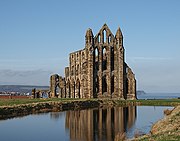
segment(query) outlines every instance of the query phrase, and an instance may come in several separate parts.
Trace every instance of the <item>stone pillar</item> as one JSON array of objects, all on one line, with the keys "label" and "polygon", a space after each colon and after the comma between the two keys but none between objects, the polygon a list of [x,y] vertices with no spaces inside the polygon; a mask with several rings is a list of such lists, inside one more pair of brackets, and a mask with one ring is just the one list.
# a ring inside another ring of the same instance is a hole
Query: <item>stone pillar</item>
[{"label": "stone pillar", "polygon": [[34,89],[36,88],[32,89],[32,93],[30,94],[32,94],[32,98],[36,98],[35,93],[36,93],[36,89]]},{"label": "stone pillar", "polygon": [[93,73],[93,48],[90,48],[92,49],[88,51],[88,57],[89,55],[88,60],[88,87],[89,91],[88,98],[93,98],[93,76],[94,78]]},{"label": "stone pillar", "polygon": [[120,47],[119,49],[118,47],[118,55],[119,53],[118,57],[119,67],[118,73],[119,85],[119,92],[118,96],[120,99],[124,99],[124,49]]},{"label": "stone pillar", "polygon": [[136,95],[136,83],[135,76],[130,68],[127,66],[127,77],[126,75],[128,82],[127,80],[128,84],[127,83],[128,90],[127,95],[127,99],[132,99],[132,100],[137,98]]},{"label": "stone pillar", "polygon": [[99,45],[98,50],[99,48],[99,70],[98,74],[99,78],[99,93],[98,97],[101,98],[102,96],[102,58],[103,60],[102,55],[102,46]]},{"label": "stone pillar", "polygon": [[55,74],[51,76],[50,79],[50,90],[51,92],[50,97],[56,97],[56,86],[58,82],[59,84],[59,75]]},{"label": "stone pillar", "polygon": [[109,45],[107,48],[107,93],[108,95],[106,96],[110,98],[111,96],[111,50]]},{"label": "stone pillar", "polygon": [[71,83],[71,98],[76,98],[74,97],[75,95],[75,84],[74,79]]},{"label": "stone pillar", "polygon": [[119,66],[118,59],[118,55],[117,46],[114,46],[114,93],[113,97],[116,98],[118,97],[119,89],[118,73]]}]

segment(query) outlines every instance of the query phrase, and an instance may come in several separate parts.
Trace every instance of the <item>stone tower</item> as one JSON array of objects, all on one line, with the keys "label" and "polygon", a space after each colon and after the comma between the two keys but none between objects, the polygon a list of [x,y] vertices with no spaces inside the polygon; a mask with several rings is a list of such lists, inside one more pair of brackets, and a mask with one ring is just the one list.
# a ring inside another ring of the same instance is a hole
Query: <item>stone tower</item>
[{"label": "stone tower", "polygon": [[[98,33],[94,36],[92,31],[90,28],[86,31],[85,40],[85,48],[76,52],[70,53],[69,58],[69,67],[65,67],[65,78],[60,76],[56,75],[51,76],[50,88],[51,90],[51,97],[60,96],[58,97],[75,98],[108,98],[131,99],[136,99],[136,83],[135,76],[132,71],[130,67],[125,63],[124,58],[124,52],[125,52],[123,44],[123,36],[120,28],[118,28],[115,37],[112,33],[108,26],[104,24]],[[59,92],[56,90],[59,86]]]}]

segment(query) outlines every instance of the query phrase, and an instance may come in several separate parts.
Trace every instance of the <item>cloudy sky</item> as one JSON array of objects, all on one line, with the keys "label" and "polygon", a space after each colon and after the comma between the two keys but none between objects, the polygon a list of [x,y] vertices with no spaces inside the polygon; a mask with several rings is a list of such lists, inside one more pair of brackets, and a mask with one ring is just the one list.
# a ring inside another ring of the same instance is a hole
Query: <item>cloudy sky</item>
[{"label": "cloudy sky", "polygon": [[65,0],[0,0],[0,84],[18,84],[41,85],[49,85],[49,78],[51,74],[57,73],[64,76],[64,67],[68,65],[68,53],[84,48],[85,38],[85,33],[88,28],[92,29],[94,34],[97,33],[104,23],[106,23],[114,34],[119,26],[120,26],[124,36],[124,45],[126,53],[126,61],[131,67],[136,75],[138,89],[148,92],[180,92],[180,7],[180,0],[174,0],[122,0]]}]

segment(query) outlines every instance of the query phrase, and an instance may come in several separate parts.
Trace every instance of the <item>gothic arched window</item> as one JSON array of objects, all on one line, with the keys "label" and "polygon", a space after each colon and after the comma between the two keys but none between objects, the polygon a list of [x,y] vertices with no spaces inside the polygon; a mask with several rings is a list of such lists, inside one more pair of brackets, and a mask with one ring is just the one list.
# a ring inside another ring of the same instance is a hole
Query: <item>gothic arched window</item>
[{"label": "gothic arched window", "polygon": [[106,48],[104,46],[103,51],[103,52],[102,56],[103,54],[102,58],[103,56],[102,65],[102,70],[106,70],[107,68],[107,57]]},{"label": "gothic arched window", "polygon": [[103,33],[103,42],[106,43],[106,30],[104,28]]}]

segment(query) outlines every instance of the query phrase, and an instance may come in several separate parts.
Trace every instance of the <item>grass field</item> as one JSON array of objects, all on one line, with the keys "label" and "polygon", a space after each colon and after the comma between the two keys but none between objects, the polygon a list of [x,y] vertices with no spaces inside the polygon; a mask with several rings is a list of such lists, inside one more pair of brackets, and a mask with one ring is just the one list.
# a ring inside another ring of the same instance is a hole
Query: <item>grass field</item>
[{"label": "grass field", "polygon": [[141,105],[147,106],[145,105],[150,106],[171,106],[180,105],[180,99],[168,99],[156,100],[152,99],[154,100],[133,100],[130,102],[134,102],[132,101],[141,103]]},{"label": "grass field", "polygon": [[[112,99],[114,100],[108,99],[101,99],[103,102],[108,104],[108,103],[113,101],[114,104],[117,105],[131,104],[132,102],[135,105],[139,105],[156,106],[171,106],[180,105],[180,99],[172,99],[156,100],[118,100]],[[10,106],[22,104],[36,103],[45,102],[51,102],[49,101],[55,102],[59,102],[76,101],[87,101],[85,100],[93,101],[97,101],[100,99],[81,99],[65,98],[48,98],[46,99],[0,99],[0,106]]]},{"label": "grass field", "polygon": [[74,100],[72,101],[76,100],[80,100],[79,99],[75,99],[65,98],[67,99],[63,98],[65,99],[61,98],[48,98],[46,99],[0,99],[0,106],[9,106],[22,104],[37,103],[44,102],[48,102],[53,101],[54,102],[59,101],[57,102],[61,101],[64,102]]}]

